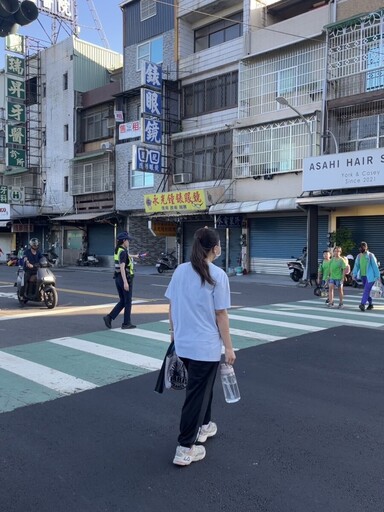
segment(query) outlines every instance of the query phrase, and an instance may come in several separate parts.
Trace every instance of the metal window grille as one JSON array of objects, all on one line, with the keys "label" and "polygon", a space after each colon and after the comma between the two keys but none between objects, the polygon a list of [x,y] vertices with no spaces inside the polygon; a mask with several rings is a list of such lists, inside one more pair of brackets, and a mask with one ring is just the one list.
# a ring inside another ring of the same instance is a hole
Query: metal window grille
[{"label": "metal window grille", "polygon": [[71,195],[79,195],[83,194],[104,192],[113,190],[113,167],[109,161],[108,156],[92,162],[75,162],[72,168],[70,178],[70,191]]},{"label": "metal window grille", "polygon": [[328,33],[329,41],[327,76],[329,85],[327,98],[332,99],[383,89],[384,85],[384,56],[383,33],[384,11],[382,10],[355,19],[331,28]]},{"label": "metal window grille", "polygon": [[[301,171],[303,159],[309,155],[310,138],[306,124],[300,119],[293,119],[276,123],[261,125],[234,131],[234,138],[233,154],[234,162],[234,178],[245,178]],[[312,116],[307,118],[311,125],[312,133],[316,127],[316,117]]]},{"label": "metal window grille", "polygon": [[156,15],[156,0],[141,0],[140,3],[140,13],[141,21],[143,21],[147,19]]},{"label": "metal window grille", "polygon": [[276,101],[276,96],[284,96],[291,104],[298,106],[310,104],[321,99],[326,67],[326,57],[325,44],[321,43],[311,44],[298,44],[292,49],[276,52],[270,57],[261,57],[251,60],[246,60],[240,63],[239,74],[239,118],[246,118],[265,113],[274,112],[280,108]]}]

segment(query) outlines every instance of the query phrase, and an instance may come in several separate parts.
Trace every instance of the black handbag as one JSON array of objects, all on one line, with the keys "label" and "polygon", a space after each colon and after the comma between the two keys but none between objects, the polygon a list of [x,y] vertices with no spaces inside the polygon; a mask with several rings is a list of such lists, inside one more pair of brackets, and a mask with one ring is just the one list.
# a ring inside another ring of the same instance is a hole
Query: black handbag
[{"label": "black handbag", "polygon": [[169,346],[164,358],[156,384],[155,391],[159,393],[163,393],[164,389],[168,389],[181,390],[187,388],[188,378],[188,372],[182,360],[176,354],[173,340]]}]

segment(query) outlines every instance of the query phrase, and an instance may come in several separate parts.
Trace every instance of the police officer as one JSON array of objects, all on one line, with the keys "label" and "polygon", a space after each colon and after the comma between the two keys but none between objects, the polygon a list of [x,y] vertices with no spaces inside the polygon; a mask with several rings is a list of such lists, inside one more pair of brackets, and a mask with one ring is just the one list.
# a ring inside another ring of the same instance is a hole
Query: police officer
[{"label": "police officer", "polygon": [[132,294],[134,273],[133,262],[132,258],[138,255],[129,255],[128,249],[129,247],[129,243],[132,239],[126,231],[125,231],[117,235],[117,242],[114,254],[114,264],[115,272],[114,277],[116,286],[119,296],[119,301],[109,314],[102,318],[107,328],[112,328],[112,320],[114,320],[124,308],[124,321],[121,327],[123,329],[132,329],[137,327],[131,323],[131,316]]}]

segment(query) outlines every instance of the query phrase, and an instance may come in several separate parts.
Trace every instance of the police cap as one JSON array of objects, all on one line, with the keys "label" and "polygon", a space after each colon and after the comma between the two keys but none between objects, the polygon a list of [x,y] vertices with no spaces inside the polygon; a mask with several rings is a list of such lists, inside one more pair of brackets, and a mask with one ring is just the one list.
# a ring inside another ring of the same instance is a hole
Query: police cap
[{"label": "police cap", "polygon": [[133,238],[129,235],[127,231],[126,231],[119,233],[117,236],[117,240],[120,241],[128,240],[129,241],[133,240]]}]

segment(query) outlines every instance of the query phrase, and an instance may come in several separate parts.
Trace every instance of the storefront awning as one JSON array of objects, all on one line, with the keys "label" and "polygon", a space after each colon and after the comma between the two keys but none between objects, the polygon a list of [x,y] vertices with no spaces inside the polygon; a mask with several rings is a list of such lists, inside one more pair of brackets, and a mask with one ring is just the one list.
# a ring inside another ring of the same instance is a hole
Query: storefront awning
[{"label": "storefront awning", "polygon": [[336,195],[303,197],[297,198],[297,203],[303,207],[312,205],[316,205],[330,208],[337,207],[342,207],[355,206],[384,204],[384,193],[369,193],[367,194],[344,194]]},{"label": "storefront awning", "polygon": [[114,216],[116,212],[112,211],[106,211],[102,212],[87,212],[75,214],[71,214],[53,218],[50,220],[55,221],[65,221],[72,222],[92,220],[109,216]]},{"label": "storefront awning", "polygon": [[297,203],[297,197],[289,197],[291,198],[274,199],[262,201],[250,201],[227,203],[220,203],[213,205],[209,208],[209,213],[212,215],[228,215],[232,214],[255,213],[279,211],[286,211],[299,209],[300,207]]}]

